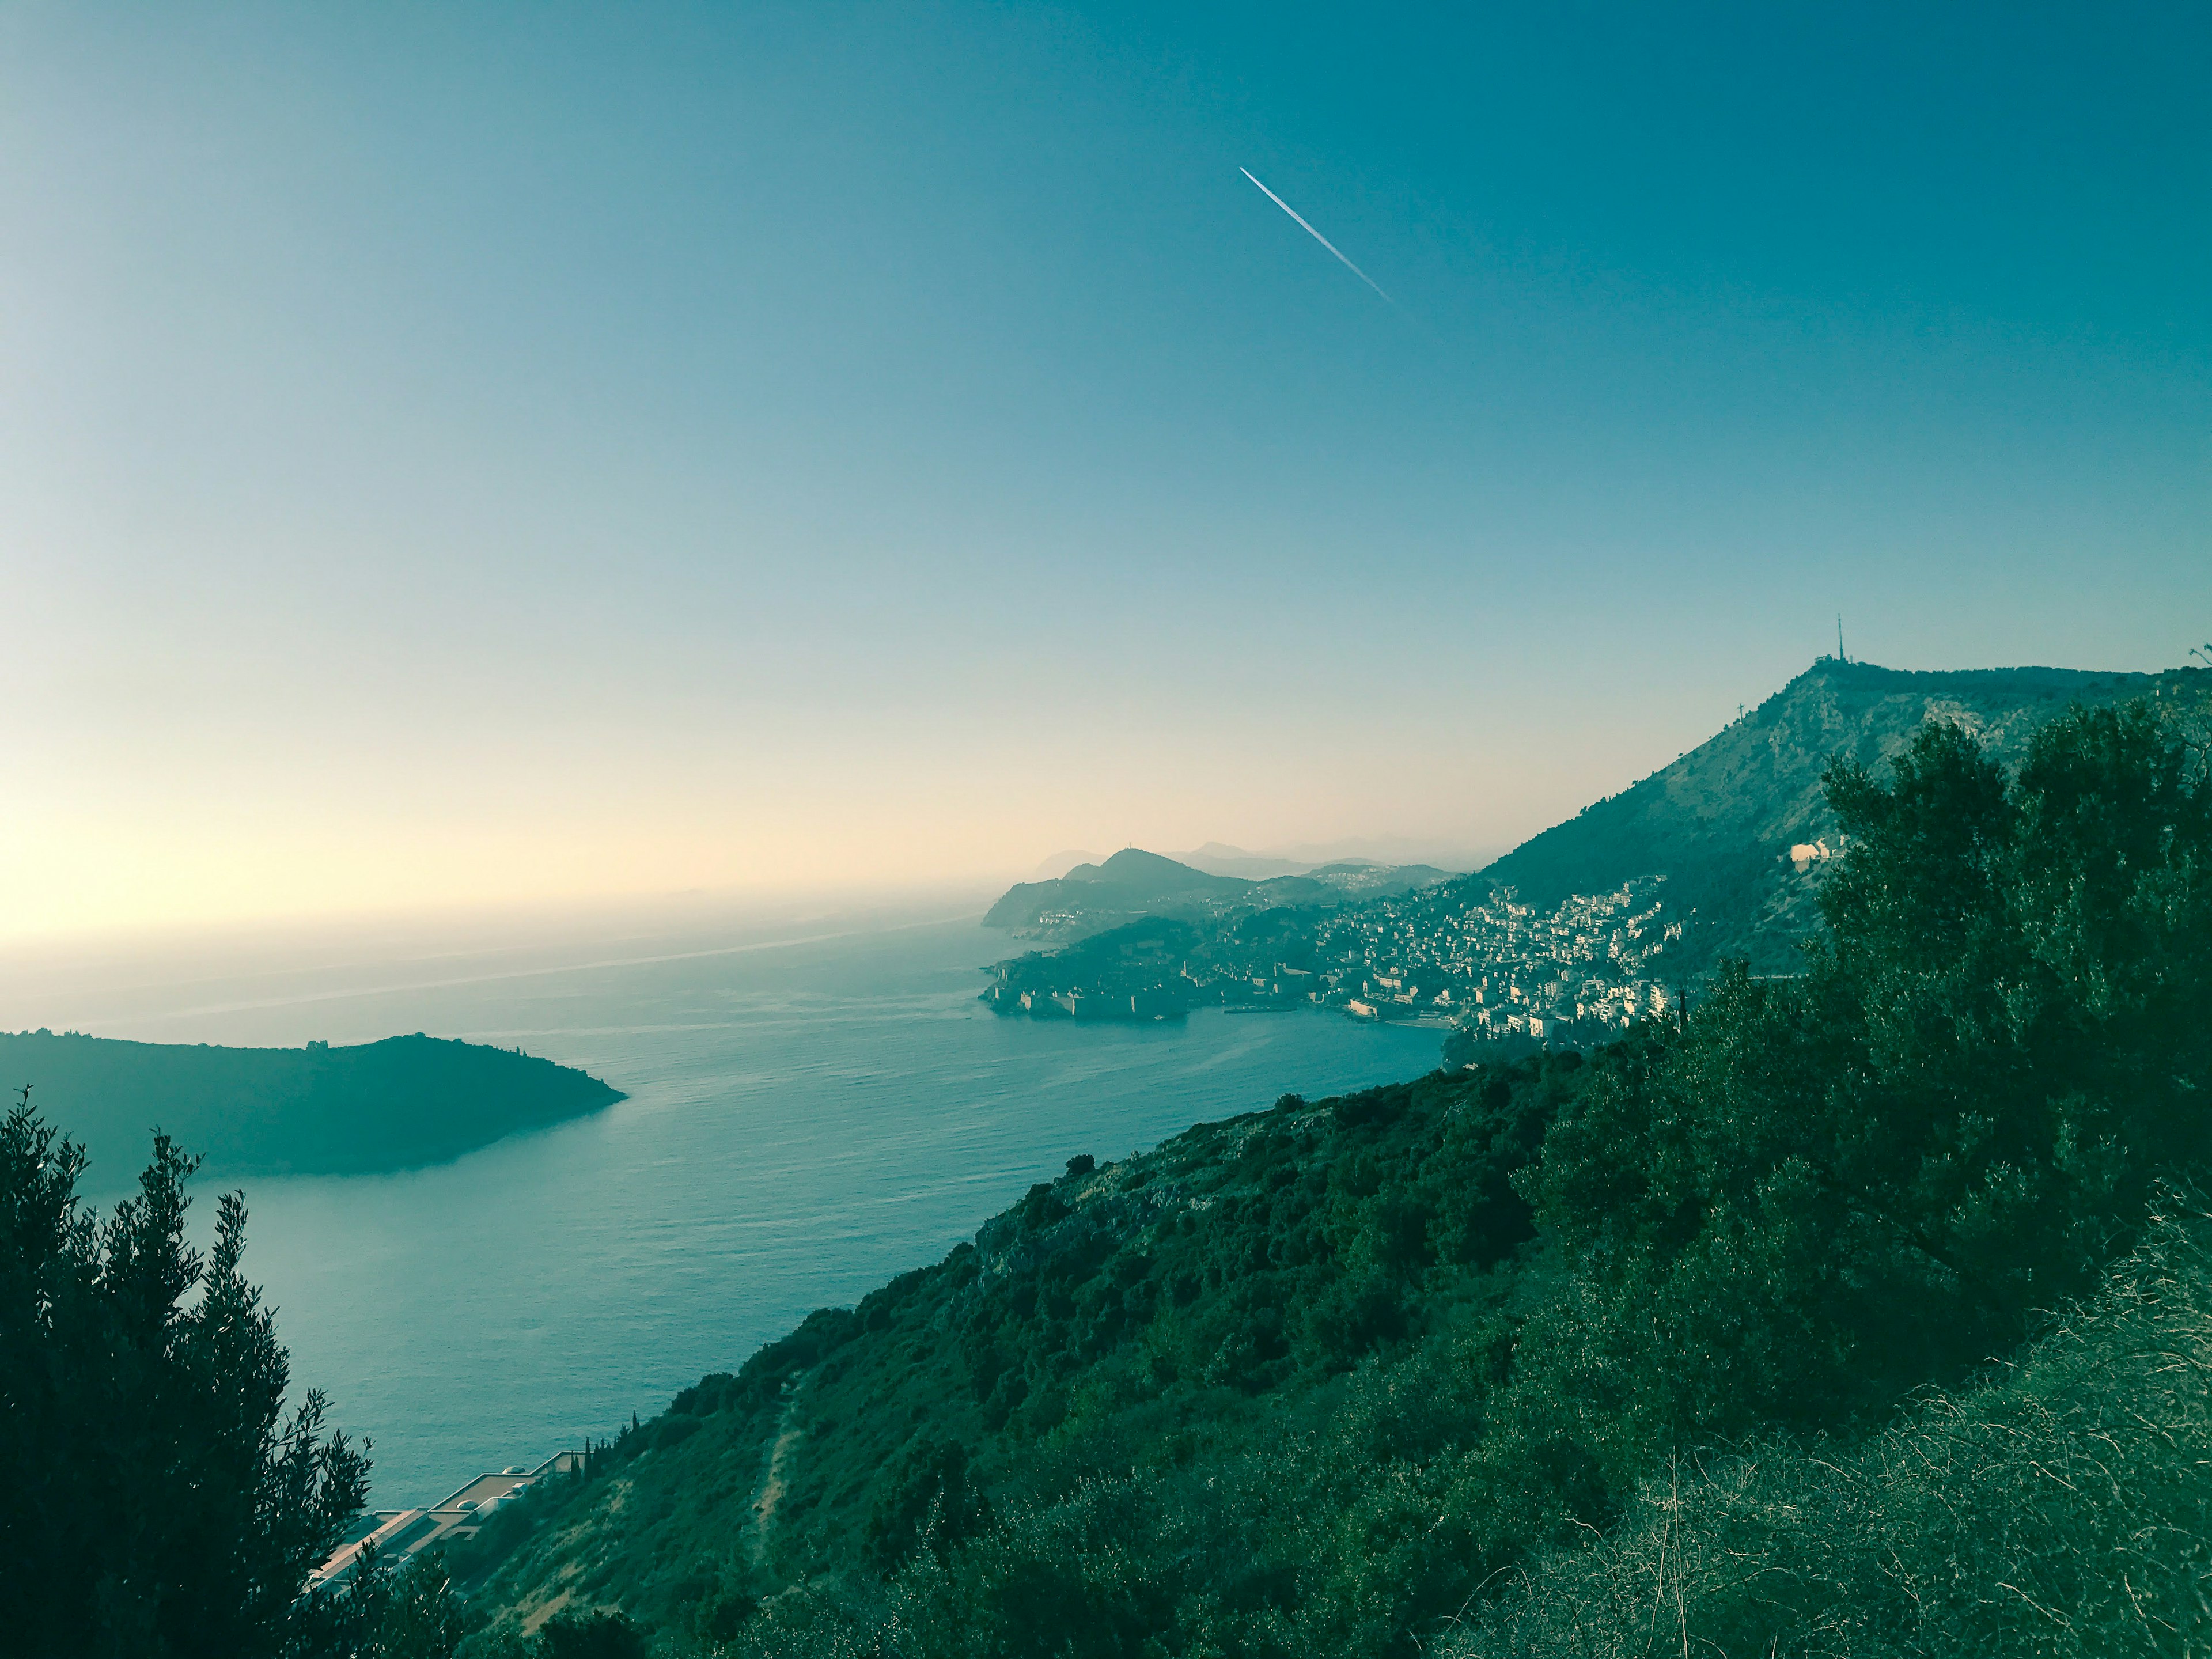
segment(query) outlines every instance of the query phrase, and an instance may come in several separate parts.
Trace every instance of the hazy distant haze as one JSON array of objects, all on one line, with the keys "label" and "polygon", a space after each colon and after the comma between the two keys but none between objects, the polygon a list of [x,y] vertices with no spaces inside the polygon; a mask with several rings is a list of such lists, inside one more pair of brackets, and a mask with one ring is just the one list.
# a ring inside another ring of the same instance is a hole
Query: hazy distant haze
[{"label": "hazy distant haze", "polygon": [[[2165,666],[2212,633],[2212,59],[2202,12],[2120,9],[2075,21],[1905,9],[1796,24],[1760,13],[1346,23],[1337,12],[1122,8],[127,8],[27,3],[0,10],[0,934],[649,893],[1018,878],[1055,848],[1274,846],[1361,836],[1504,846],[1665,763],[1829,647],[1841,609],[1854,653],[1899,665]],[[1242,179],[1248,165],[1399,301],[1385,307]]]}]

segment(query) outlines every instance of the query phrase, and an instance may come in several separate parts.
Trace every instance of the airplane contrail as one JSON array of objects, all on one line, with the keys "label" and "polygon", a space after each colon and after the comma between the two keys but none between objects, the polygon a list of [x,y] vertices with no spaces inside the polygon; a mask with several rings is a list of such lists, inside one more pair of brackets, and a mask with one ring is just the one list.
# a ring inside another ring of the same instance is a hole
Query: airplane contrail
[{"label": "airplane contrail", "polygon": [[1247,169],[1240,167],[1239,171],[1273,202],[1388,303],[1395,303],[1385,291],[1339,250],[1324,236]]}]

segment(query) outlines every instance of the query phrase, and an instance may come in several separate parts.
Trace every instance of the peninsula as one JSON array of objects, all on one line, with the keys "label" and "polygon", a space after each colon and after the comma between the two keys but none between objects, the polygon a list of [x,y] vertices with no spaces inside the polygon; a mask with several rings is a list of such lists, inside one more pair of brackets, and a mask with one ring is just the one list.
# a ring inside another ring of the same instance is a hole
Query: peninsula
[{"label": "peninsula", "polygon": [[1099,1020],[1170,1019],[1193,1007],[1333,1008],[1354,1019],[1416,1023],[1449,1031],[1449,1060],[1606,1042],[1698,988],[1723,960],[1745,960],[1760,975],[1793,975],[1802,965],[1801,939],[1821,932],[1818,900],[1844,842],[1823,785],[1831,761],[1885,766],[1931,720],[1970,732],[1998,763],[2017,766],[2039,729],[2069,711],[2140,702],[2156,711],[2200,706],[2212,672],[2188,668],[2153,675],[2033,667],[1916,672],[1826,657],[1674,763],[1534,836],[1479,872],[1457,876],[1425,867],[1339,866],[1257,882],[1210,873],[1133,848],[1055,880],[1017,884],[985,921],[1039,947],[991,965],[981,1000],[1004,1016]]},{"label": "peninsula", "polygon": [[40,1114],[88,1151],[94,1182],[127,1182],[143,1163],[149,1132],[157,1127],[204,1158],[212,1176],[380,1173],[448,1161],[519,1131],[550,1127],[623,1099],[622,1092],[582,1071],[510,1049],[412,1034],[356,1046],[258,1048],[154,1044],[45,1031],[0,1035],[0,1080],[11,1092],[27,1085]]}]

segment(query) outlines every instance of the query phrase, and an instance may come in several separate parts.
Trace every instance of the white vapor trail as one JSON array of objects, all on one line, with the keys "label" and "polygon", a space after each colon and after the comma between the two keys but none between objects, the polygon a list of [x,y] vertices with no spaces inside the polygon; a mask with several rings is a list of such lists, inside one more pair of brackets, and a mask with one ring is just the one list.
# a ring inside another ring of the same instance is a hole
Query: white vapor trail
[{"label": "white vapor trail", "polygon": [[1247,169],[1240,167],[1239,171],[1273,202],[1388,303],[1395,303],[1385,291],[1339,250],[1324,236]]}]

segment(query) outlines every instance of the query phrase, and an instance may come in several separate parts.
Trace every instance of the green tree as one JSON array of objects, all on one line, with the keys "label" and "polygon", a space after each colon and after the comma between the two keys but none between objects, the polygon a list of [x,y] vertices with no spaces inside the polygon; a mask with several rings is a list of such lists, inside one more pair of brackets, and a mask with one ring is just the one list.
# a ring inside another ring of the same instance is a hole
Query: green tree
[{"label": "green tree", "polygon": [[237,1193],[221,1198],[211,1255],[187,1244],[185,1182],[195,1164],[160,1133],[136,1194],[102,1223],[76,1194],[84,1154],[31,1112],[27,1092],[0,1126],[0,1623],[10,1650],[29,1656],[222,1656],[330,1652],[341,1634],[326,1601],[302,1601],[300,1589],[363,1503],[368,1463],[339,1433],[324,1433],[325,1397],[310,1390],[288,1415],[289,1361],[258,1290],[240,1275],[246,1212]]},{"label": "green tree", "polygon": [[925,1438],[908,1449],[891,1480],[872,1510],[866,1530],[868,1547],[880,1571],[892,1571],[917,1549],[926,1547],[940,1553],[988,1528],[992,1521],[988,1503],[970,1484],[967,1449],[957,1440]]},{"label": "green tree", "polygon": [[602,1610],[586,1614],[561,1613],[548,1622],[538,1635],[534,1659],[646,1659],[647,1650],[644,1634],[619,1610]]},{"label": "green tree", "polygon": [[1534,1334],[1591,1413],[1628,1413],[1650,1447],[1705,1430],[1736,1434],[1768,1422],[1831,1423],[1881,1408],[1922,1380],[1950,1377],[2018,1342],[2035,1312],[2082,1293],[2138,1227],[2153,1182],[2211,1155],[2212,792],[2148,711],[2077,711],[2043,728],[2015,780],[2008,780],[1969,732],[1944,723],[1924,727],[1885,786],[1856,764],[1832,767],[1826,783],[1848,848],[1821,897],[1830,937],[1812,945],[1801,979],[1755,981],[1740,965],[1722,973],[1680,1036],[1654,1029],[1615,1053],[1551,1133],[1530,1189],[1582,1270],[1585,1298]]},{"label": "green tree", "polygon": [[430,1551],[392,1568],[386,1568],[370,1547],[343,1580],[324,1594],[314,1619],[295,1641],[293,1650],[315,1654],[319,1659],[452,1659],[465,1633],[465,1618],[441,1551]]}]

